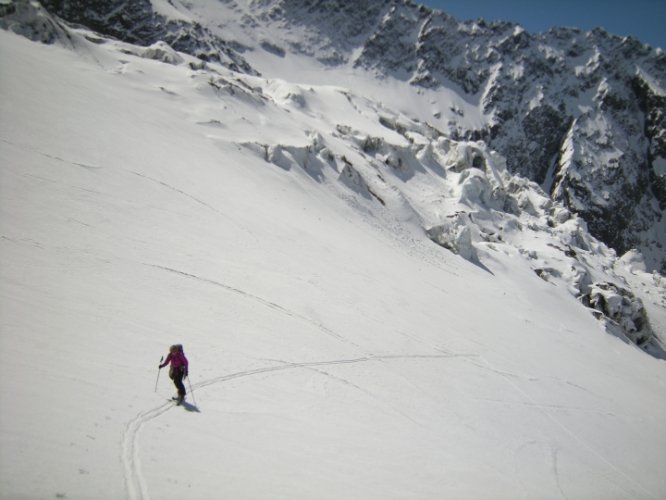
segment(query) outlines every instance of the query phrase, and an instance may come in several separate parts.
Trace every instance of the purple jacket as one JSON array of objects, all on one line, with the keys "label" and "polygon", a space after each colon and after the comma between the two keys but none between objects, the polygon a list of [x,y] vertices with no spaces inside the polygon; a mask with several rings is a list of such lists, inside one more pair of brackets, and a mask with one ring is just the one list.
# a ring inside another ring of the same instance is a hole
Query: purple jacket
[{"label": "purple jacket", "polygon": [[186,371],[188,367],[188,361],[183,352],[177,352],[175,353],[169,353],[164,363],[159,366],[162,368],[171,362],[171,368],[184,367]]}]

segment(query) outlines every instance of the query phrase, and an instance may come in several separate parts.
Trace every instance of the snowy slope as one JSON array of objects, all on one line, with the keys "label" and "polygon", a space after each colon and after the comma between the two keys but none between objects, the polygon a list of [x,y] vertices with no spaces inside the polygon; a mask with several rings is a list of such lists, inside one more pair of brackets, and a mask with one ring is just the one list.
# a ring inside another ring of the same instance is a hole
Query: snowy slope
[{"label": "snowy slope", "polygon": [[[574,296],[601,283],[621,283],[643,296],[655,334],[664,332],[664,283],[627,258],[622,261],[585,231],[583,224],[528,183],[505,172],[502,158],[478,143],[456,142],[380,103],[362,87],[341,87],[248,76],[157,46],[148,49],[106,40],[82,29],[68,30],[65,44],[43,45],[0,30],[0,86],[0,361],[6,374],[0,381],[0,495],[4,498],[311,498],[661,498],[666,491],[665,362],[612,334]],[[182,342],[190,359],[192,394],[183,409],[166,401],[174,389],[156,364],[172,342]]]}]

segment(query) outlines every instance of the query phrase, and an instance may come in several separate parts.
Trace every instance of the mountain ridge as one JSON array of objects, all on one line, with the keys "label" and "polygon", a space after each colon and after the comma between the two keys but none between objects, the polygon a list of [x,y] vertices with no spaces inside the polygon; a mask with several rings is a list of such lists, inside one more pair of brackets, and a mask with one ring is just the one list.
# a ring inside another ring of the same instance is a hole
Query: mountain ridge
[{"label": "mountain ridge", "polygon": [[[651,268],[665,272],[664,243],[659,235],[664,229],[666,203],[664,174],[666,126],[663,88],[666,81],[666,55],[660,49],[651,49],[634,38],[613,36],[598,28],[588,33],[568,28],[555,28],[543,34],[531,35],[517,25],[505,22],[475,22],[459,23],[448,15],[408,2],[367,2],[384,7],[384,11],[361,10],[356,15],[373,14],[382,22],[367,22],[365,42],[351,64],[406,80],[413,85],[432,88],[455,84],[468,96],[478,98],[481,111],[487,118],[483,127],[471,129],[461,128],[459,122],[451,121],[443,129],[454,137],[483,141],[506,157],[509,169],[539,183],[553,197],[587,220],[591,233],[622,254],[635,247],[644,252]],[[287,11],[290,5],[331,5],[333,10],[335,3],[281,2]],[[329,18],[325,9],[311,23],[316,28],[319,22]],[[292,6],[291,22],[297,22],[302,11]]]},{"label": "mountain ridge", "polygon": [[[559,200],[586,220],[592,233],[621,254],[636,247],[644,254],[648,267],[666,273],[666,216],[666,121],[665,108],[666,55],[630,37],[616,37],[599,28],[586,33],[574,28],[554,28],[545,33],[529,34],[516,23],[475,21],[459,22],[449,15],[407,0],[368,0],[352,3],[326,0],[226,1],[220,7],[238,11],[246,36],[259,39],[252,47],[199,18],[192,22],[174,21],[154,12],[149,0],[136,3],[136,10],[121,11],[111,2],[94,3],[58,0],[44,0],[44,7],[70,21],[78,22],[127,41],[149,45],[161,38],[176,49],[209,60],[228,60],[227,66],[253,75],[263,71],[249,63],[243,54],[261,49],[283,58],[286,50],[310,57],[329,67],[352,66],[404,81],[414,86],[433,89],[454,86],[466,99],[476,100],[485,123],[472,127],[434,111],[431,122],[453,137],[483,141],[506,157],[509,169],[539,183],[553,199]],[[188,12],[187,5],[171,1],[170,6]]]}]

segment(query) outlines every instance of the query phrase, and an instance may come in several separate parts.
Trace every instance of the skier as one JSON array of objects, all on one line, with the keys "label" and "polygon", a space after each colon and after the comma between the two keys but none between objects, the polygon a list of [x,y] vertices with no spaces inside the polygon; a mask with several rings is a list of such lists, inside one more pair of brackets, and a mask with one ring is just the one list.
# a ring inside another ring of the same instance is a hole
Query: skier
[{"label": "skier", "polygon": [[169,375],[177,389],[178,393],[177,401],[180,405],[184,399],[186,394],[186,390],[182,380],[188,376],[188,361],[184,354],[182,346],[178,344],[170,346],[169,353],[163,363],[159,365],[159,369],[161,369],[170,363],[170,368]]}]

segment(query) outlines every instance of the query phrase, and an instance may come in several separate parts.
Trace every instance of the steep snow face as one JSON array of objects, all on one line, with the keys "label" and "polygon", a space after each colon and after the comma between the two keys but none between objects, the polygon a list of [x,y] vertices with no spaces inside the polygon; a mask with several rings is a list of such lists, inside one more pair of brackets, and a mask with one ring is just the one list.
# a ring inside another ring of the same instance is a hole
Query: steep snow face
[{"label": "steep snow face", "polygon": [[[656,229],[663,225],[666,202],[663,192],[664,178],[658,168],[658,160],[664,157],[663,89],[666,78],[663,52],[649,48],[632,39],[615,37],[598,30],[588,33],[571,30],[552,30],[546,34],[530,35],[511,23],[461,24],[446,15],[407,3],[392,2],[373,18],[370,11],[358,17],[366,19],[365,38],[351,64],[429,89],[451,87],[475,101],[487,119],[483,123],[471,127],[458,117],[436,115],[423,117],[440,129],[464,138],[482,140],[505,156],[509,170],[532,179],[546,189],[558,182],[558,189],[549,193],[585,219],[593,234],[621,253],[638,247],[647,255],[649,268],[665,271],[664,236],[655,237]],[[322,24],[319,15],[304,16],[302,10],[292,8],[285,17],[317,31]],[[575,145],[576,152],[568,164],[558,160],[566,137]],[[350,23],[335,19],[344,25],[336,28],[342,32]],[[350,56],[339,56],[340,62],[348,62]]]},{"label": "steep snow face", "polygon": [[[79,22],[129,42],[149,45],[163,39],[175,48],[208,60],[222,61],[233,69],[302,81],[311,64],[298,63],[305,57],[318,62],[330,83],[348,86],[350,69],[367,70],[383,78],[407,83],[421,90],[448,89],[459,95],[456,100],[474,104],[461,107],[451,101],[450,92],[421,93],[421,100],[431,105],[416,105],[410,114],[457,138],[481,140],[505,156],[509,170],[535,181],[553,197],[584,218],[593,234],[621,254],[635,247],[644,254],[649,269],[666,271],[664,215],[666,208],[666,179],[659,165],[666,160],[664,113],[665,61],[663,52],[644,45],[635,39],[616,37],[598,29],[588,33],[573,29],[555,29],[533,36],[512,23],[459,22],[445,14],[402,0],[366,0],[359,2],[280,0],[169,2],[135,2],[128,11],[122,2],[54,2],[46,0],[43,5],[70,21]],[[567,140],[575,152],[566,162],[560,159]]]},{"label": "steep snow face", "polygon": [[[511,173],[505,158],[481,141],[457,139],[406,111],[438,109],[472,123],[474,105],[444,88],[411,93],[389,81],[378,85],[358,71],[343,85],[307,58],[293,58],[276,45],[263,54],[328,82],[266,77],[231,70],[226,61],[203,62],[164,43],[132,44],[66,25],[32,3],[22,3],[2,19],[5,27],[38,40],[61,41],[49,47],[0,30],[0,84],[0,260],[0,361],[7,374],[0,379],[0,491],[12,498],[317,498],[549,497],[658,498],[666,488],[665,367],[660,338],[666,328],[666,286],[636,252],[617,258],[615,252],[589,234],[585,222],[531,181]],[[167,401],[173,385],[155,366],[167,345],[183,342],[192,367],[184,411]],[[197,18],[180,3],[163,2],[156,11],[191,23]],[[228,1],[221,6],[245,17],[245,6]]]}]

